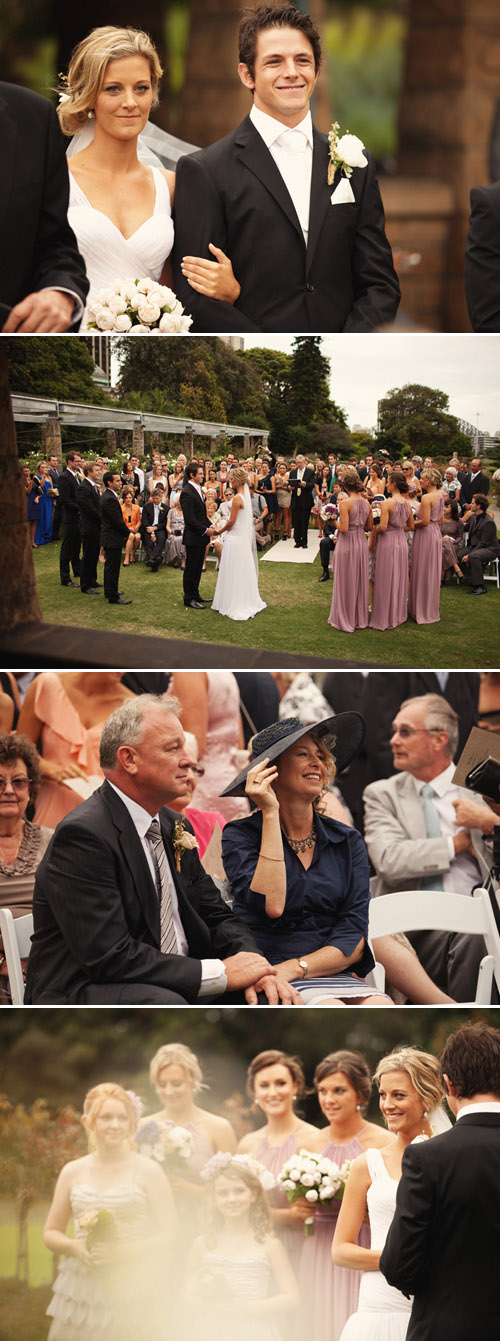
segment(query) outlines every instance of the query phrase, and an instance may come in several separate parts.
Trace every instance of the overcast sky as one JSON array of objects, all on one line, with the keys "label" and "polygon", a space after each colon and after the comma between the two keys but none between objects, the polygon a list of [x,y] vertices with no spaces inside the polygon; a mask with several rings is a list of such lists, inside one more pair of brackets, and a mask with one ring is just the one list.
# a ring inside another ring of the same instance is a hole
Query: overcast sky
[{"label": "overcast sky", "polygon": [[[322,351],[331,363],[331,396],[346,412],[349,427],[358,424],[365,428],[375,427],[377,420],[377,401],[390,390],[411,383],[419,383],[444,391],[449,397],[450,413],[475,425],[479,414],[478,429],[493,434],[500,429],[500,336],[404,334],[328,335],[323,338]],[[277,348],[291,353],[294,336],[260,336],[255,339],[245,336],[245,349],[255,346]]]}]

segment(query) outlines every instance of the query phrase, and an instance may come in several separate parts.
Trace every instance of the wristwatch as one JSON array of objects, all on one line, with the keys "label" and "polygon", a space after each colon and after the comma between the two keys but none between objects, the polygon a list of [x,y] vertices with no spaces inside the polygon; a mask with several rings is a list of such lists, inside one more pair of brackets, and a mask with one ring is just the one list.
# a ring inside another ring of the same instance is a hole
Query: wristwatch
[{"label": "wristwatch", "polygon": [[299,958],[298,963],[303,971],[303,977],[305,980],[308,976],[309,970],[308,961],[303,958]]}]

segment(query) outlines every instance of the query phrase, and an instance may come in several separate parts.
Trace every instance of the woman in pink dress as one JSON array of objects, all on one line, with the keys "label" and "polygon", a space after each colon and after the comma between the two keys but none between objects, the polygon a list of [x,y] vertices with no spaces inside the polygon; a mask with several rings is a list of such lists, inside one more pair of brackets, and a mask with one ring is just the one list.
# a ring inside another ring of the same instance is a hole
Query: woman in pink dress
[{"label": "woman in pink dress", "polygon": [[380,630],[396,627],[406,621],[408,592],[408,549],[405,532],[414,530],[414,521],[411,507],[404,495],[408,493],[408,487],[403,471],[396,469],[389,473],[388,484],[389,498],[382,502],[380,520],[377,530],[373,610],[370,627]]},{"label": "woman in pink dress", "polygon": [[[265,1127],[244,1137],[239,1146],[239,1153],[250,1154],[268,1169],[276,1179],[287,1160],[303,1148],[311,1149],[318,1136],[317,1128],[303,1121],[296,1111],[296,1104],[305,1092],[305,1077],[298,1059],[278,1050],[268,1050],[257,1055],[250,1064],[247,1074],[247,1091],[267,1121]],[[304,1219],[312,1213],[306,1202],[290,1206],[285,1193],[277,1186],[269,1194],[274,1228],[283,1243],[295,1272],[298,1272],[303,1242]]]},{"label": "woman in pink dress", "polygon": [[365,532],[373,530],[373,515],[369,503],[362,496],[363,484],[355,470],[347,470],[344,475],[342,486],[348,497],[339,499],[339,518],[335,524],[339,533],[335,547],[333,563],[334,579],[332,601],[328,624],[344,632],[353,632],[357,628],[365,628],[368,624],[368,547]]},{"label": "woman in pink dress", "polygon": [[[368,1149],[384,1147],[387,1143],[387,1132],[377,1125],[365,1121],[362,1111],[369,1101],[371,1093],[371,1076],[367,1065],[361,1054],[341,1050],[326,1056],[315,1070],[314,1083],[322,1111],[329,1122],[329,1127],[318,1131],[313,1149],[341,1166],[347,1160],[352,1160]],[[341,1203],[336,1200],[315,1210],[315,1235],[304,1239],[299,1278],[301,1290],[303,1317],[300,1333],[314,1337],[314,1341],[338,1341],[348,1317],[357,1310],[360,1273],[334,1266],[331,1253],[333,1238]],[[363,1225],[357,1241],[362,1247],[370,1247],[370,1233],[368,1225]]]},{"label": "woman in pink dress", "polygon": [[54,829],[61,819],[81,802],[83,793],[65,784],[70,780],[85,780],[95,775],[102,777],[99,761],[99,742],[103,725],[112,712],[133,695],[121,682],[122,672],[41,672],[30,685],[22,706],[17,729],[35,744],[41,739],[41,758],[42,784],[36,803],[35,822]]},{"label": "woman in pink dress", "polygon": [[169,689],[181,702],[181,720],[184,730],[193,733],[198,741],[200,766],[204,768],[204,776],[199,778],[191,803],[195,809],[220,811],[227,821],[249,814],[249,802],[244,798],[221,798],[220,794],[243,765],[239,760],[244,741],[238,684],[233,672],[190,672],[174,673]]},{"label": "woman in pink dress", "polygon": [[444,495],[441,485],[441,473],[436,467],[428,467],[420,478],[425,491],[417,510],[411,560],[409,599],[408,611],[411,616],[418,624],[425,624],[438,622],[440,618],[439,607],[442,565],[442,542],[440,525],[444,511]]}]

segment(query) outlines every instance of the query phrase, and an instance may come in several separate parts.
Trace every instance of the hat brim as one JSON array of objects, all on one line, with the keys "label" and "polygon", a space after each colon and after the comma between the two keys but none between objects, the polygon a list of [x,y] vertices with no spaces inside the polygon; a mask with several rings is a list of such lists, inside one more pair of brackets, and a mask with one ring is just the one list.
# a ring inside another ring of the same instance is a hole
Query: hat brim
[{"label": "hat brim", "polygon": [[364,718],[358,712],[348,712],[331,716],[319,723],[302,725],[282,738],[251,760],[230,784],[219,794],[223,797],[245,795],[246,781],[249,771],[266,758],[271,762],[275,760],[305,735],[311,735],[317,738],[333,755],[336,765],[336,776],[340,775],[358,754],[365,740],[366,726]]}]

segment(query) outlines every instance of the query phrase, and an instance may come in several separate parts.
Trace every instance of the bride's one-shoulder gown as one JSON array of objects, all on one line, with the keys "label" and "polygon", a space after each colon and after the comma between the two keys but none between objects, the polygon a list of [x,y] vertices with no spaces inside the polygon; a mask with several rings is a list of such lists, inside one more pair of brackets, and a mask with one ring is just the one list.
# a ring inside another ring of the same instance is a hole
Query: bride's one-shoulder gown
[{"label": "bride's one-shoulder gown", "polygon": [[103,1208],[113,1213],[118,1251],[121,1243],[134,1245],[133,1253],[124,1260],[102,1264],[88,1265],[78,1258],[67,1256],[62,1257],[47,1314],[52,1318],[47,1341],[135,1341],[142,1336],[154,1336],[157,1341],[165,1341],[167,1328],[162,1319],[165,1313],[162,1275],[155,1255],[146,1244],[152,1232],[148,1196],[138,1182],[132,1181],[109,1188],[103,1194],[84,1183],[75,1184],[71,1192],[71,1203],[76,1237],[86,1237],[87,1230],[79,1225],[80,1218],[87,1212]]},{"label": "bride's one-shoulder gown", "polygon": [[[93,207],[72,173],[70,171],[70,198],[68,218],[76,237],[79,249],[84,259],[90,286],[88,301],[95,299],[98,293],[116,280],[152,278],[159,281],[164,263],[172,251],[174,233],[168,184],[160,169],[151,166],[155,185],[155,204],[153,213],[129,238],[125,238],[118,228],[106,214]],[[87,316],[85,312],[80,331],[87,329]]]},{"label": "bride's one-shoulder gown", "polygon": [[[342,1333],[341,1341],[405,1341],[410,1318],[412,1302],[387,1283],[380,1270],[361,1274],[358,1308],[348,1321]],[[398,1183],[390,1177],[379,1149],[368,1149],[366,1153],[369,1173],[372,1181],[367,1194],[372,1249],[382,1250],[394,1216]]]},{"label": "bride's one-shoulder gown", "polygon": [[253,515],[249,491],[246,486],[244,507],[240,509],[234,526],[225,534],[218,577],[212,606],[213,610],[234,620],[239,621],[247,620],[266,608],[266,604],[261,599],[258,588],[257,567],[252,540],[254,533]]}]

